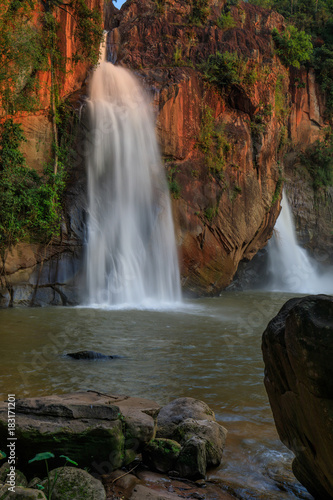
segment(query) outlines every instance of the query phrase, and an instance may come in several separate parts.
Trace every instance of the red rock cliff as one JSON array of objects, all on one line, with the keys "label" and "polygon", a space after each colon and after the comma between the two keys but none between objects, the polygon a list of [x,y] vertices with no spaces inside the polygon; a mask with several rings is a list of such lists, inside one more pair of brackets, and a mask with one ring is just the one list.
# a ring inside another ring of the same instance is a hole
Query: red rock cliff
[{"label": "red rock cliff", "polygon": [[[278,215],[282,181],[282,153],[287,139],[304,144],[314,141],[320,133],[323,106],[312,73],[297,75],[306,82],[303,89],[296,88],[288,72],[274,55],[270,33],[273,27],[282,28],[284,20],[280,15],[245,3],[229,8],[236,24],[232,28],[222,29],[215,25],[225,2],[212,2],[209,18],[203,27],[195,26],[190,19],[191,7],[185,0],[161,2],[133,0],[127,2],[118,14],[109,21],[111,32],[110,39],[114,58],[120,64],[135,70],[152,96],[157,114],[157,129],[168,175],[174,191],[173,207],[181,259],[184,289],[191,293],[216,294],[230,283],[241,259],[250,259],[270,238]],[[203,78],[202,63],[217,52],[236,52],[247,61],[245,73],[253,75],[250,81],[245,78],[238,84],[220,90]],[[218,160],[215,146],[218,139],[224,143],[224,153],[218,169],[214,166]],[[212,114],[212,122],[207,127],[207,117]],[[206,146],[210,140],[214,146]]]}]

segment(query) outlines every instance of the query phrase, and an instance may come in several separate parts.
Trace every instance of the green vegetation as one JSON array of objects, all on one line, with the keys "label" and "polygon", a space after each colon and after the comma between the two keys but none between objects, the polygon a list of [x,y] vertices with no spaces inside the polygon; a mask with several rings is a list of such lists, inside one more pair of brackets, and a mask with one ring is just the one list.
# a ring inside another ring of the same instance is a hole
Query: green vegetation
[{"label": "green vegetation", "polygon": [[241,83],[245,73],[246,67],[246,63],[243,57],[236,52],[231,53],[227,51],[223,53],[218,52],[209,56],[207,62],[202,65],[202,69],[207,80],[223,89],[228,88],[232,85]]},{"label": "green vegetation", "polygon": [[[294,65],[306,61],[316,70],[316,77],[327,97],[327,116],[332,122],[333,118],[333,7],[332,0],[299,0],[295,1],[283,0],[250,0],[250,2],[265,8],[272,9],[283,15],[294,29],[289,26],[285,32],[278,35],[275,31],[275,36],[282,59],[287,65],[292,64]],[[310,39],[314,47],[313,51],[311,50]],[[307,58],[310,54],[310,60]]]},{"label": "green vegetation", "polygon": [[313,50],[313,46],[311,40],[311,35],[306,34],[304,31],[299,31],[294,25],[288,25],[283,33],[281,35],[275,27],[272,31],[272,36],[276,46],[276,52],[285,66],[292,66],[299,68],[302,63],[309,61]]},{"label": "green vegetation", "polygon": [[[5,248],[13,245],[21,240],[47,242],[59,232],[62,193],[64,189],[65,168],[69,163],[72,138],[69,133],[71,114],[68,107],[59,97],[61,85],[69,70],[68,61],[62,50],[58,23],[56,17],[60,10],[66,11],[75,21],[74,43],[77,48],[70,66],[71,70],[78,61],[87,60],[93,65],[98,59],[98,49],[102,34],[101,16],[97,10],[88,8],[85,0],[74,0],[68,4],[60,0],[43,0],[40,5],[36,0],[3,0],[0,15],[0,108],[3,119],[0,132],[0,249],[3,257]],[[20,145],[25,139],[22,129],[17,120],[13,121],[11,117],[20,111],[33,111],[40,108],[39,94],[50,95],[50,116],[52,120],[53,140],[53,160],[45,168],[44,175],[39,175],[35,170],[29,169],[20,150]],[[49,84],[45,83],[45,88],[40,89],[40,81],[47,81],[40,78],[40,71],[46,71],[50,74]]]},{"label": "green vegetation", "polygon": [[59,233],[61,206],[61,198],[65,185],[63,168],[58,169],[58,174],[52,173],[52,169],[46,167],[44,175],[40,176],[36,171],[27,167],[24,157],[19,148],[21,144],[25,139],[20,125],[8,118],[1,127],[0,148],[0,253],[3,259],[5,250],[21,240],[47,242]]},{"label": "green vegetation", "polygon": [[169,188],[169,190],[172,195],[174,199],[179,199],[181,192],[181,187],[180,185],[175,178],[176,174],[180,171],[179,170],[178,168],[174,166],[169,169],[167,176]]},{"label": "green vegetation", "polygon": [[222,12],[220,16],[216,21],[216,25],[221,29],[223,30],[227,30],[235,27],[236,23],[231,13],[232,12]]},{"label": "green vegetation", "polygon": [[[44,452],[42,453],[37,453],[33,459],[29,460],[29,463],[32,463],[36,461],[45,461],[45,463],[47,474],[47,490],[45,491],[48,500],[51,500],[53,491],[58,478],[57,471],[51,485],[51,480],[50,473],[48,465],[48,460],[51,458],[55,458],[54,454],[50,452]],[[78,466],[77,462],[74,461],[68,457],[64,455],[60,455],[60,458],[64,458],[65,462],[60,472],[66,467],[67,463],[71,463],[73,465]],[[37,485],[38,489],[42,490],[46,489],[41,485]]]},{"label": "green vegetation", "polygon": [[210,13],[210,11],[209,0],[193,0],[191,1],[192,5],[192,10],[190,20],[190,22],[199,26],[205,23]]},{"label": "green vegetation", "polygon": [[317,141],[307,148],[304,152],[300,154],[300,162],[306,167],[312,178],[314,190],[323,187],[333,186],[333,134],[332,129],[328,128],[323,141]]},{"label": "green vegetation", "polygon": [[280,197],[285,179],[283,175],[283,171],[282,167],[278,162],[278,171],[279,175],[275,189],[272,199],[271,204],[272,207],[280,198]]},{"label": "green vegetation", "polygon": [[45,0],[41,3],[42,7],[39,16],[39,23],[33,22],[33,16],[39,5],[36,0],[25,1],[15,0],[3,0],[1,5],[0,20],[0,106],[4,111],[6,115],[25,110],[30,111],[38,108],[39,71],[50,71],[52,80],[51,85],[51,94],[56,100],[56,83],[66,70],[66,58],[60,54],[60,40],[58,34],[59,26],[55,18],[56,13],[59,9],[67,11],[76,21],[76,28],[74,36],[77,46],[77,50],[73,57],[74,63],[80,60],[89,60],[93,65],[98,59],[98,47],[102,36],[101,19],[99,11],[88,9],[85,0],[76,0],[67,4],[59,0]]},{"label": "green vegetation", "polygon": [[198,147],[205,155],[206,162],[209,172],[214,174],[218,174],[221,179],[222,177],[227,155],[231,149],[231,146],[226,137],[224,127],[222,126],[215,126],[212,108],[206,107],[203,111],[200,130],[200,135],[198,141]]},{"label": "green vegetation", "polygon": [[275,114],[278,120],[282,123],[284,123],[288,113],[287,105],[286,100],[286,94],[284,86],[284,79],[283,75],[279,75],[276,82],[275,87]]}]

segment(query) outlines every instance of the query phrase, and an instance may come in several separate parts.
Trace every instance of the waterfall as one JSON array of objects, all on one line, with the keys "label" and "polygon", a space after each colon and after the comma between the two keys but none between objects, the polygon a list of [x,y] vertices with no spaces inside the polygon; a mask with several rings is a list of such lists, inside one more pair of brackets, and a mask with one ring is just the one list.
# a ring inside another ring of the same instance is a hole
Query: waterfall
[{"label": "waterfall", "polygon": [[305,249],[298,245],[292,213],[288,201],[285,191],[284,190],[281,205],[282,209],[275,226],[274,230],[274,234],[268,245],[269,267],[270,274],[272,278],[269,288],[276,291],[284,291],[296,293],[327,293],[329,294],[333,292],[333,278],[332,271],[320,272],[317,264],[314,260],[310,258]]},{"label": "waterfall", "polygon": [[168,303],[174,303],[181,300],[179,269],[170,200],[155,133],[153,117],[149,102],[134,76],[127,70],[102,61],[95,70],[90,87],[90,98],[88,102],[89,130],[88,159],[88,233],[86,267],[87,299],[89,304],[135,307],[158,307]]}]

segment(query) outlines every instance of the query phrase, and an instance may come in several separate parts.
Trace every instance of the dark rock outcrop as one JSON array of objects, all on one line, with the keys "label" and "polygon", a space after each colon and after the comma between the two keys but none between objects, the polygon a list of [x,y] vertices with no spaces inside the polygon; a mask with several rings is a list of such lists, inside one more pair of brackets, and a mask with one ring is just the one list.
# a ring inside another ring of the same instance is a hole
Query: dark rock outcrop
[{"label": "dark rock outcrop", "polygon": [[293,470],[295,475],[314,497],[323,500],[333,499],[333,316],[333,297],[320,295],[292,299],[286,303],[278,314],[269,324],[263,335],[262,347],[265,366],[265,383],[279,436],[283,443],[294,452]]}]

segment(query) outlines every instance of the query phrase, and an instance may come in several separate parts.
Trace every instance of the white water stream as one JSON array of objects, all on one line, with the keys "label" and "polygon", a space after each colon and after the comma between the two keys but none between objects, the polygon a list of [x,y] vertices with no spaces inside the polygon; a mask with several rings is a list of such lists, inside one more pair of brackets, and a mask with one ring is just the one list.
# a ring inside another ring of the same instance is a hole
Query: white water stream
[{"label": "white water stream", "polygon": [[90,128],[88,167],[88,196],[89,208],[86,274],[87,300],[89,304],[129,307],[160,307],[180,301],[181,297],[178,261],[169,195],[156,138],[152,113],[147,99],[137,81],[129,71],[102,61],[94,72],[90,87],[90,98],[88,105]]},{"label": "white water stream", "polygon": [[311,293],[315,294],[322,293],[330,294],[333,293],[333,277],[331,271],[321,272],[320,271],[316,262],[310,258],[306,250],[298,245],[292,213],[288,201],[285,191],[284,190],[281,205],[282,209],[275,226],[274,230],[274,234],[268,245],[269,263],[270,272],[272,279],[269,288],[275,291],[283,291],[297,293]]}]

